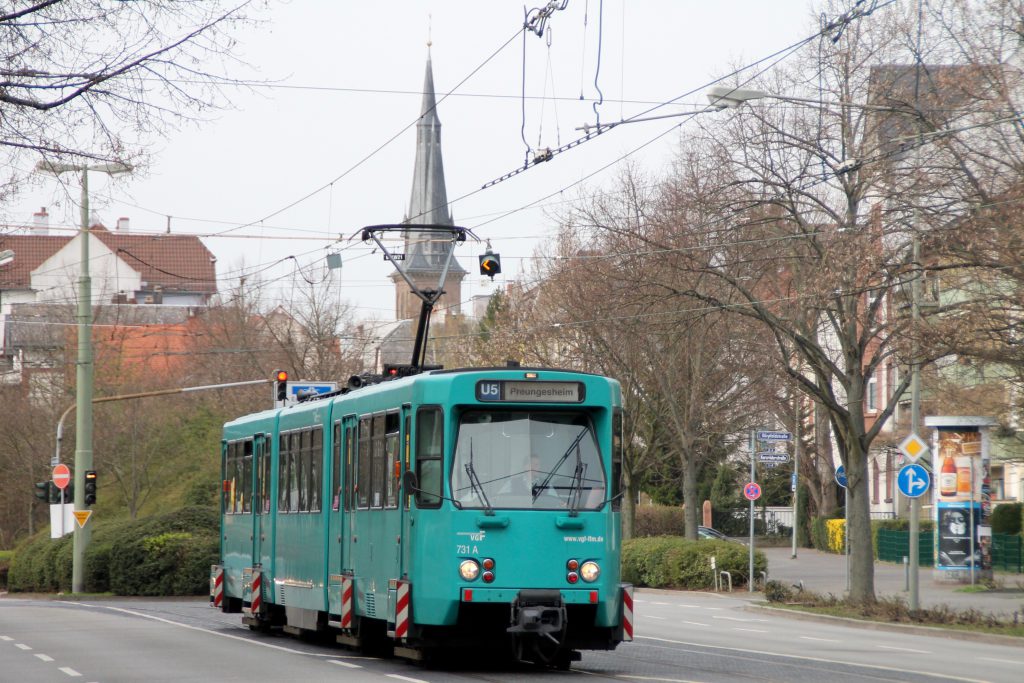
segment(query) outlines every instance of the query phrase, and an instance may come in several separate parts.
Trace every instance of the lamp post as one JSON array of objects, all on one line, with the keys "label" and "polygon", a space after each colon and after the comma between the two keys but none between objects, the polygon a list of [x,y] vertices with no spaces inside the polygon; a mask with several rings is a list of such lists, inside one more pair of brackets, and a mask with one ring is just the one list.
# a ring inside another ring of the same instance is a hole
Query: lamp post
[{"label": "lamp post", "polygon": [[[89,217],[88,174],[90,170],[114,175],[131,171],[131,167],[122,163],[86,164],[71,164],[42,161],[35,166],[37,171],[56,175],[69,172],[81,172],[81,183],[80,266],[77,325],[78,331],[78,350],[76,376],[76,445],[74,465],[74,511],[85,511],[85,471],[93,469],[93,421],[92,406],[94,369],[93,364],[91,283],[89,269]],[[72,592],[79,593],[84,590],[84,555],[91,537],[91,528],[80,524],[74,530],[73,549]]]}]

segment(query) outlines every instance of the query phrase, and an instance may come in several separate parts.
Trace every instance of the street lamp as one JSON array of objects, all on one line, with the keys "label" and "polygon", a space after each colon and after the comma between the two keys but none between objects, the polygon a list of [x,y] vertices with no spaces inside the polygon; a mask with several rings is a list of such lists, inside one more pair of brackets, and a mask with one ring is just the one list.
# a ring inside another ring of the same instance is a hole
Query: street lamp
[{"label": "street lamp", "polygon": [[[81,173],[80,276],[79,281],[78,322],[78,356],[76,376],[76,445],[74,467],[75,484],[74,511],[85,511],[85,471],[93,469],[93,418],[92,409],[93,387],[93,369],[91,282],[89,271],[89,218],[88,171],[96,171],[113,175],[131,171],[132,167],[122,163],[72,164],[48,161],[40,161],[36,166],[36,171],[57,176],[68,172]],[[91,536],[91,529],[80,522],[74,532],[73,550],[72,591],[78,594],[84,590],[84,555]]]},{"label": "street lamp", "polygon": [[750,101],[761,99],[771,99],[780,101],[814,105],[824,108],[830,106],[851,107],[871,111],[899,112],[908,113],[913,111],[906,108],[845,102],[832,102],[815,99],[778,95],[759,90],[738,88],[729,86],[713,86],[707,90],[705,94],[711,106],[719,108],[737,108]]}]

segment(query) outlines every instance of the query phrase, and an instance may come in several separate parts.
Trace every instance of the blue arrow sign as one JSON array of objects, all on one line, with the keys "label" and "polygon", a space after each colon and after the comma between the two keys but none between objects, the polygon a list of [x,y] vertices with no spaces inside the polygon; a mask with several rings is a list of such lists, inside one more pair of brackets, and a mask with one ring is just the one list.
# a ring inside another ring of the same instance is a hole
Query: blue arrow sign
[{"label": "blue arrow sign", "polygon": [[897,481],[900,492],[906,497],[911,498],[915,498],[919,497],[928,491],[930,483],[930,476],[926,469],[922,466],[913,462],[901,468],[898,474]]},{"label": "blue arrow sign", "polygon": [[844,466],[840,465],[836,470],[835,475],[835,480],[838,485],[846,489],[848,485],[848,480],[846,474]]}]

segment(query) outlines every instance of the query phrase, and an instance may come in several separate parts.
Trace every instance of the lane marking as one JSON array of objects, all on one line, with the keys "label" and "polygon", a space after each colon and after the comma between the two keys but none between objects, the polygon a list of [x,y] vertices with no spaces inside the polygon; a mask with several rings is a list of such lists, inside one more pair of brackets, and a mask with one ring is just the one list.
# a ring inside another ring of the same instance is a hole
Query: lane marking
[{"label": "lane marking", "polygon": [[896,672],[908,674],[912,674],[916,677],[929,676],[942,680],[959,681],[963,683],[991,683],[985,680],[962,677],[945,673],[938,673],[916,669],[902,669],[898,667],[887,667],[869,664],[865,664],[854,661],[823,658],[791,654],[785,654],[774,651],[764,651],[751,649],[712,645],[701,643],[654,637],[650,636],[635,635],[635,640],[645,640],[715,650],[727,651],[788,659],[801,660],[829,664],[836,664],[888,672]]},{"label": "lane marking", "polygon": [[387,677],[399,680],[407,681],[410,683],[428,683],[430,682],[421,679],[413,678],[397,674],[386,674]]},{"label": "lane marking", "polygon": [[45,662],[50,662],[54,661],[54,659],[46,654],[39,653],[34,655],[36,657]]},{"label": "lane marking", "polygon": [[362,666],[357,664],[352,663],[334,659],[326,660],[330,663],[341,666],[349,668],[356,669],[362,668]]},{"label": "lane marking", "polygon": [[32,647],[22,643],[16,643],[16,647],[22,650],[28,651],[33,649]]},{"label": "lane marking", "polygon": [[1012,660],[995,658],[985,657],[979,657],[979,659],[995,662],[1002,663],[1017,665],[1024,665],[1024,661],[1020,660]]},{"label": "lane marking", "polygon": [[652,604],[662,606],[672,606],[672,603],[664,602],[654,602],[650,604]]},{"label": "lane marking", "polygon": [[70,677],[78,677],[82,676],[82,674],[73,669],[69,667],[62,667],[58,669]]},{"label": "lane marking", "polygon": [[690,621],[681,620],[680,623],[691,625],[708,627],[710,625],[706,623],[705,623]]},{"label": "lane marking", "polygon": [[838,643],[843,641],[835,639],[831,639],[815,637],[805,636],[799,636],[799,638],[808,640],[812,641]]},{"label": "lane marking", "polygon": [[741,618],[729,616],[713,615],[712,614],[712,618],[717,619],[734,621],[739,622],[763,622],[768,621],[764,619],[752,618]]},{"label": "lane marking", "polygon": [[909,648],[881,645],[875,646],[882,649],[905,652],[923,654],[933,654],[929,651]]},{"label": "lane marking", "polygon": [[[83,603],[66,602],[70,604],[81,606],[99,608],[131,615],[200,632],[275,650],[295,654],[314,657],[338,657],[334,654],[320,654],[262,642],[248,638],[220,632],[200,627],[182,623],[132,610],[104,605],[91,605]],[[377,659],[369,656],[364,659]]]},{"label": "lane marking", "polygon": [[643,619],[663,620],[667,620],[667,618],[665,617],[661,617],[650,615],[643,615]]},{"label": "lane marking", "polygon": [[747,632],[762,633],[768,633],[768,630],[756,629],[746,628],[734,627],[734,630],[739,631]]},{"label": "lane marking", "polygon": [[7,642],[14,640],[12,637],[4,635],[5,636],[0,636],[0,640]]},{"label": "lane marking", "polygon": [[618,675],[617,678],[620,678],[634,680],[653,681],[661,683],[703,683],[701,682],[688,679],[681,679],[665,678],[630,675]]}]

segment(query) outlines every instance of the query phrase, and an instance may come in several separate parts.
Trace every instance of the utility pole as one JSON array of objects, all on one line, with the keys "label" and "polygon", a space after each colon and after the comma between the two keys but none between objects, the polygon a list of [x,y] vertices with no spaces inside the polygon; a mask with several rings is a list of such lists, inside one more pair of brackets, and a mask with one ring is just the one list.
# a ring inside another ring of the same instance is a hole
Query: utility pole
[{"label": "utility pole", "polygon": [[[93,469],[93,420],[92,403],[94,374],[93,367],[91,284],[89,264],[89,222],[88,167],[82,167],[80,250],[80,268],[78,302],[78,357],[76,371],[76,443],[74,473],[75,482],[74,507],[76,511],[85,510],[85,471]],[[75,594],[84,591],[84,553],[91,539],[91,526],[78,524],[74,530],[73,547],[72,590]]]},{"label": "utility pole", "polygon": [[[130,171],[132,167],[121,163],[109,163],[90,165],[41,161],[36,166],[37,171],[50,173],[56,176],[66,172],[81,172],[80,271],[78,283],[78,305],[77,309],[78,349],[76,368],[76,444],[74,468],[75,487],[74,500],[74,511],[86,511],[85,494],[85,472],[93,469],[93,418],[92,407],[94,364],[92,337],[92,309],[89,244],[90,240],[89,225],[90,220],[88,182],[88,171],[93,170],[113,175]],[[79,593],[84,589],[84,554],[91,538],[91,528],[86,524],[78,524],[74,530],[73,549],[72,592]]]}]

